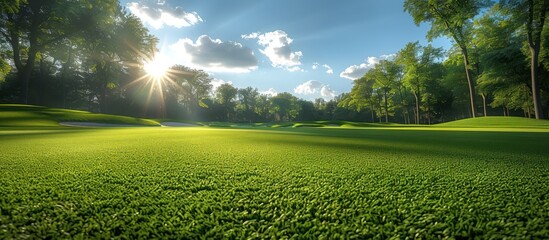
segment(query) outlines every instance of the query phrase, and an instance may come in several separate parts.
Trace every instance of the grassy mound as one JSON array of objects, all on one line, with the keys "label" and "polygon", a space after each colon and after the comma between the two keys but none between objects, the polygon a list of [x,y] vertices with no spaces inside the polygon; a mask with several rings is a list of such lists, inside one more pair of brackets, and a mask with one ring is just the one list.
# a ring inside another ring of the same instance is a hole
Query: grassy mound
[{"label": "grassy mound", "polygon": [[59,126],[59,122],[89,122],[98,123],[119,124],[145,126],[160,126],[158,122],[151,120],[115,115],[90,113],[86,111],[50,108],[39,106],[16,104],[0,104],[0,127],[50,127]]},{"label": "grassy mound", "polygon": [[549,121],[545,120],[540,120],[518,117],[507,117],[495,116],[493,117],[481,117],[465,119],[434,125],[434,126],[439,127],[454,127],[477,128],[545,128],[549,129]]}]

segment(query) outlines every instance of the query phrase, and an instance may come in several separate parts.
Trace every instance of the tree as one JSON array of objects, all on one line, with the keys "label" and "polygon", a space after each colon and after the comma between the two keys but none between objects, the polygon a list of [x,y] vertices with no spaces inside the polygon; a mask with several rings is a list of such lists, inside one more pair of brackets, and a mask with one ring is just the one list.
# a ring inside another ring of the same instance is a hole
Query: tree
[{"label": "tree", "polygon": [[[133,15],[128,13],[120,6],[116,4],[114,6],[106,5],[102,5],[94,6],[100,9],[89,14],[90,23],[85,26],[84,33],[88,35],[83,43],[84,55],[83,65],[86,69],[88,74],[91,90],[93,94],[92,98],[96,100],[99,105],[99,110],[103,112],[110,112],[111,102],[120,97],[124,89],[120,87],[126,85],[120,81],[130,68],[141,68],[143,63],[148,59],[151,59],[154,53],[156,44],[158,40],[154,37],[150,35],[139,19]],[[157,81],[153,87],[153,82],[148,81],[151,89],[155,87],[158,94],[163,94],[162,90],[164,82]],[[158,96],[163,101],[163,96]]]},{"label": "tree", "polygon": [[88,24],[86,17],[88,11],[97,11],[97,9],[90,9],[82,6],[82,3],[68,0],[33,0],[23,1],[11,0],[13,1],[2,2],[2,13],[0,16],[0,34],[5,42],[9,45],[14,65],[17,70],[17,75],[18,81],[22,82],[24,87],[23,90],[22,102],[28,103],[29,99],[28,93],[29,87],[29,81],[36,62],[39,55],[47,46],[53,44],[79,32],[82,26]]},{"label": "tree", "polygon": [[317,112],[313,102],[305,100],[299,99],[297,104],[299,105],[299,112],[296,118],[299,121],[311,121],[318,120]]},{"label": "tree", "polygon": [[382,60],[377,64],[376,64],[371,73],[372,77],[375,81],[374,87],[379,89],[380,93],[382,94],[384,114],[386,123],[390,122],[389,121],[389,108],[391,93],[392,95],[396,84],[398,84],[401,77],[401,68],[394,61],[386,60]]},{"label": "tree", "polygon": [[261,120],[266,121],[269,119],[270,100],[268,95],[263,94],[259,94],[256,98],[255,103],[256,101],[256,106],[254,110],[256,114],[260,117]]},{"label": "tree", "polygon": [[453,100],[453,96],[450,90],[445,87],[442,83],[442,78],[444,77],[445,69],[441,63],[434,63],[429,67],[429,71],[425,81],[424,82],[424,93],[421,100],[422,104],[422,109],[426,114],[426,119],[428,124],[433,123],[433,118],[438,118],[438,121],[443,121],[440,119],[444,118],[444,111],[451,107]]},{"label": "tree", "polygon": [[229,83],[225,83],[221,85],[216,89],[215,97],[216,96],[217,101],[222,107],[225,119],[225,120],[229,121],[232,120],[235,104],[234,99],[235,101],[238,90],[230,84]]},{"label": "tree", "polygon": [[172,92],[177,95],[177,100],[183,107],[188,116],[192,116],[196,118],[200,109],[208,107],[209,106],[203,102],[207,98],[212,87],[211,82],[212,78],[205,72],[201,70],[192,69],[188,67],[180,65],[173,65],[168,71],[167,81],[171,83]]},{"label": "tree", "polygon": [[463,57],[464,66],[468,85],[471,110],[471,116],[476,118],[475,91],[475,82],[470,72],[471,65],[470,64],[468,51],[472,36],[471,32],[472,28],[472,19],[478,14],[480,10],[488,5],[488,1],[474,0],[406,0],[404,4],[404,8],[413,18],[416,26],[423,22],[430,22],[432,26],[427,36],[429,40],[442,35],[451,37],[460,49]]},{"label": "tree", "polygon": [[536,119],[544,118],[541,101],[539,73],[540,67],[540,63],[539,63],[543,33],[545,26],[545,21],[547,14],[549,11],[549,0],[501,0],[500,2],[510,10],[515,20],[521,23],[525,26],[526,30],[527,43],[530,53],[531,90],[534,109]]},{"label": "tree", "polygon": [[238,100],[239,104],[238,103],[238,108],[243,114],[244,120],[248,121],[252,122],[251,121],[255,120],[255,111],[257,98],[259,95],[258,89],[250,87],[239,89],[238,90],[237,96]]},{"label": "tree", "polygon": [[349,99],[341,102],[339,106],[355,110],[359,112],[365,109],[369,109],[371,113],[371,122],[374,122],[376,117],[375,114],[375,109],[374,88],[375,80],[366,74],[364,76],[358,79],[354,80],[352,89],[349,95]]},{"label": "tree", "polygon": [[[475,65],[478,73],[478,86],[479,92],[483,94],[483,100],[489,97],[494,99],[490,105],[493,107],[504,107],[505,109],[511,109],[522,108],[528,115],[533,109],[531,100],[533,95],[529,92],[524,90],[529,88],[529,74],[527,62],[523,60],[527,57],[521,51],[522,44],[527,38],[521,34],[516,34],[520,24],[513,20],[510,16],[508,10],[496,4],[480,18],[475,23],[475,38],[473,43],[475,44],[478,57]],[[524,97],[517,97],[517,93],[524,94]],[[507,116],[507,110],[503,113]],[[480,69],[482,63],[482,72]]]},{"label": "tree", "polygon": [[300,110],[299,108],[298,99],[290,93],[285,92],[277,94],[276,96],[270,98],[271,106],[270,110],[273,115],[276,121],[289,121],[294,119],[298,115]]},{"label": "tree", "polygon": [[405,72],[403,82],[404,86],[410,90],[414,97],[415,103],[415,109],[414,113],[415,117],[415,123],[419,125],[420,121],[421,112],[420,110],[422,95],[426,90],[426,83],[432,76],[431,75],[436,59],[442,58],[442,49],[433,47],[429,45],[425,47],[421,46],[418,42],[411,42],[406,45],[397,55],[396,61],[403,65]]},{"label": "tree", "polygon": [[[0,2],[0,13],[3,17],[0,18],[0,36],[3,36],[0,39],[0,45],[1,46],[5,45],[8,38],[4,37],[7,35],[3,34],[8,30],[5,29],[7,24],[6,18],[3,15],[14,14],[18,12],[21,4],[27,2],[24,0],[5,0]],[[0,46],[0,82],[1,84],[5,79],[6,75],[11,71],[11,65],[5,60],[10,58],[7,56],[10,54],[6,51],[1,51],[3,50]]]}]

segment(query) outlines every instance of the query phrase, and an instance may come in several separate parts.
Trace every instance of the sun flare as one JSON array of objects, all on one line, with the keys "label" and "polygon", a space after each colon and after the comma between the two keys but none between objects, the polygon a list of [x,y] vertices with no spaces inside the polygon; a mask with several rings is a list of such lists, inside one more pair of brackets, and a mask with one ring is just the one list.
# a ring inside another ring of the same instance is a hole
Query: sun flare
[{"label": "sun flare", "polygon": [[165,77],[169,68],[169,64],[168,63],[162,56],[158,55],[150,61],[144,63],[144,69],[149,76],[155,79],[161,79]]}]

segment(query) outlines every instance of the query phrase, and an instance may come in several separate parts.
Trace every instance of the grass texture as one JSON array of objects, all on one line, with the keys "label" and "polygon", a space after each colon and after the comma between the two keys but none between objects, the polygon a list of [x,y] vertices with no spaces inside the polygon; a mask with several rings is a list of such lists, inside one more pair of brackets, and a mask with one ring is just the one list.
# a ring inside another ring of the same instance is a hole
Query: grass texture
[{"label": "grass texture", "polygon": [[254,128],[248,129],[200,127],[184,128],[117,128],[113,129],[57,128],[46,129],[0,128],[0,239],[23,238],[143,238],[205,239],[220,238],[328,239],[341,238],[357,239],[418,238],[486,238],[549,239],[549,132],[537,131],[454,131],[450,126],[430,129],[303,127],[294,128]]}]

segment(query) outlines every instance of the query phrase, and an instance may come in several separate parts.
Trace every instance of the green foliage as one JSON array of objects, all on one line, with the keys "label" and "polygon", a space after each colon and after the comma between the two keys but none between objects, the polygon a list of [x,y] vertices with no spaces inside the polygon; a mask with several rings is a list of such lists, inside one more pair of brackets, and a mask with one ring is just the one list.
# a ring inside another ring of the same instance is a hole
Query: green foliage
[{"label": "green foliage", "polygon": [[17,13],[21,4],[27,3],[27,1],[25,0],[2,0],[0,3],[0,13]]},{"label": "green foliage", "polygon": [[367,239],[410,238],[549,238],[549,209],[546,204],[549,197],[549,164],[548,133],[456,131],[449,127],[441,130],[413,130],[305,128],[240,129],[185,128],[75,129],[64,128],[43,130],[0,129],[1,154],[0,163],[0,239],[36,238],[144,238],[213,239],[276,238],[332,239],[337,238]]},{"label": "green foliage", "polygon": [[403,66],[405,72],[403,77],[402,84],[405,87],[414,95],[415,105],[415,123],[419,125],[421,118],[421,109],[427,109],[428,120],[433,113],[434,104],[444,99],[444,94],[448,94],[442,91],[440,81],[443,76],[443,66],[437,61],[443,56],[443,52],[442,48],[435,48],[430,45],[423,47],[417,42],[411,42],[406,45],[397,55],[396,61]]},{"label": "green foliage", "polygon": [[4,81],[7,74],[11,71],[11,67],[4,59],[0,59],[0,84]]},{"label": "green foliage", "polygon": [[289,93],[285,92],[278,94],[270,99],[271,103],[271,110],[270,108],[271,113],[275,115],[275,119],[279,121],[286,121],[293,120],[298,114],[300,110],[297,97],[296,97]]}]

